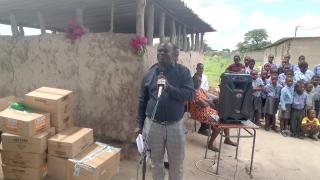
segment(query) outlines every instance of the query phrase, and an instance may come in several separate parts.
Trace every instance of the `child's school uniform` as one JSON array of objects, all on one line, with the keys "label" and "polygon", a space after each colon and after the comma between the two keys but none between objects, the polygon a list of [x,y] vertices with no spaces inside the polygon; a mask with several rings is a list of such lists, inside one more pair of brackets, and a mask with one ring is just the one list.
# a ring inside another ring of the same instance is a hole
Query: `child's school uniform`
[{"label": "child's school uniform", "polygon": [[[253,118],[254,122],[259,124],[261,122],[259,122],[261,111],[262,102],[261,95],[261,91],[256,91],[252,94],[253,96]],[[263,82],[261,78],[257,78],[256,80],[252,80],[252,85],[253,89],[257,88],[262,87],[264,86]]]},{"label": "child's school uniform", "polygon": [[279,104],[280,93],[281,91],[281,87],[276,85],[275,86],[272,84],[267,84],[264,89],[264,91],[266,94],[266,101],[263,108],[263,112],[265,113],[265,126],[266,130],[268,130],[271,124],[273,127],[273,129],[276,129],[276,124],[275,126],[276,120],[275,115],[277,112]]},{"label": "child's school uniform", "polygon": [[264,91],[266,94],[266,102],[263,109],[263,112],[267,114],[273,115],[277,113],[278,108],[279,104],[279,100],[281,91],[281,87],[277,85],[275,86],[272,84],[267,84]]},{"label": "child's school uniform", "polygon": [[280,73],[282,74],[279,74],[278,79],[278,83],[282,88],[286,86],[285,82],[286,78],[286,75],[284,73]]},{"label": "child's school uniform", "polygon": [[301,128],[301,124],[302,120],[305,115],[305,109],[307,98],[307,97],[306,93],[303,93],[300,95],[295,92],[293,96],[293,100],[291,112],[291,117],[290,122],[292,135],[295,136],[300,137]]},{"label": "child's school uniform", "polygon": [[320,85],[316,86],[318,87],[314,87],[312,92],[314,93],[314,101],[315,99],[314,104],[316,113],[316,117],[320,118],[318,117],[320,117],[320,112],[319,114],[320,108]]},{"label": "child's school uniform", "polygon": [[[280,73],[282,74],[279,74],[278,79],[278,83],[282,88],[286,86],[286,75],[284,73]],[[293,81],[293,86],[296,84],[297,80],[296,81],[295,77],[292,77]]]},{"label": "child's school uniform", "polygon": [[[262,103],[261,104],[262,118],[264,118],[264,107],[266,102],[267,96],[267,95],[266,91],[262,91],[261,94],[261,99]],[[270,83],[268,79],[262,79],[261,77],[261,79],[263,83],[263,87],[264,87]]]},{"label": "child's school uniform", "polygon": [[314,110],[315,108],[315,95],[313,91],[309,92],[305,91],[306,95],[307,95],[306,106],[306,112],[308,112],[308,110]]},{"label": "child's school uniform", "polygon": [[318,119],[316,118],[315,118],[311,120],[307,117],[304,117],[301,124],[301,129],[304,134],[309,134],[307,135],[312,136],[318,134],[319,134],[320,128],[320,123]]},{"label": "child's school uniform", "polygon": [[293,96],[294,90],[293,86],[290,87],[286,86],[285,87],[281,89],[280,102],[280,109],[279,118],[282,119],[290,119],[291,111],[291,106],[293,102]]},{"label": "child's school uniform", "polygon": [[245,73],[248,74],[252,74],[250,73],[254,70],[252,69],[248,66],[247,68],[246,66]]}]

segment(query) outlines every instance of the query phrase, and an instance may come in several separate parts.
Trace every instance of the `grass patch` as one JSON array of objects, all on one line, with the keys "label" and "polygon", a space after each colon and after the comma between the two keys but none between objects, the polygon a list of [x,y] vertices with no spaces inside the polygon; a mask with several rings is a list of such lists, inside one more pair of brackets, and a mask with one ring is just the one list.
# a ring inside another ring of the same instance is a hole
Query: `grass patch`
[{"label": "grass patch", "polygon": [[[218,87],[219,83],[220,83],[220,77],[221,75],[229,65],[233,63],[233,60],[219,56],[206,56],[204,60],[204,74],[208,76],[208,78],[209,86],[214,87]],[[255,68],[259,70],[260,70],[263,62],[259,60],[258,62],[256,59],[256,63]]]}]

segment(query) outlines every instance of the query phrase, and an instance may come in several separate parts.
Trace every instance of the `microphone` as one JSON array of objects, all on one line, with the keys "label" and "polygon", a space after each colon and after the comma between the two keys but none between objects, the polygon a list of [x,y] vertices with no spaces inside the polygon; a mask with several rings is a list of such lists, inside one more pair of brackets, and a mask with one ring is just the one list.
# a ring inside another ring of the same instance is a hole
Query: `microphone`
[{"label": "microphone", "polygon": [[[166,83],[166,80],[163,78],[159,78],[157,82],[158,88],[158,94],[157,98],[161,98],[160,97],[163,91],[164,87]],[[163,75],[162,71],[161,73],[160,71],[160,75]]]}]

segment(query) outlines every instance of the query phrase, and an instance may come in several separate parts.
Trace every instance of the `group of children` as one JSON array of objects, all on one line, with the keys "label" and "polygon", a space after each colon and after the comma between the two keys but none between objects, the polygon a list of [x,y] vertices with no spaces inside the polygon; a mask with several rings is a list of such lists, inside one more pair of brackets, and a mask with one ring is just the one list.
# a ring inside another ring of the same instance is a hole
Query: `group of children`
[{"label": "group of children", "polygon": [[268,132],[271,129],[278,132],[276,125],[276,117],[277,113],[280,121],[280,133],[286,137],[290,135],[293,137],[302,138],[308,136],[316,140],[320,137],[319,133],[320,129],[319,117],[320,99],[320,87],[319,83],[320,79],[319,75],[312,74],[308,69],[308,65],[305,61],[301,62],[299,57],[299,64],[294,71],[292,67],[288,63],[281,66],[281,72],[279,75],[279,69],[269,62],[264,65],[261,72],[254,70],[252,66],[253,62],[249,60],[251,67],[248,66],[245,71],[252,76],[253,98],[253,114],[252,121],[261,127],[260,119],[263,118],[265,121],[265,128]]}]

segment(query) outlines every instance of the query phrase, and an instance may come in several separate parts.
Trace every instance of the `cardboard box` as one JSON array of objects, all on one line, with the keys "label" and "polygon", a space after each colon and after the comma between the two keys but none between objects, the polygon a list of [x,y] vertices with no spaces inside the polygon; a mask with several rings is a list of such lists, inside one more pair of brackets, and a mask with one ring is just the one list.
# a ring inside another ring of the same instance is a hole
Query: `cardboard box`
[{"label": "cardboard box", "polygon": [[20,111],[9,108],[8,108],[1,112],[0,113],[0,118],[2,122],[3,131],[7,133],[9,133],[17,135],[30,137],[34,135],[42,132],[49,128],[50,128],[50,117],[48,113],[45,114],[31,113],[24,111]]},{"label": "cardboard box", "polygon": [[47,174],[47,168],[48,167],[44,166],[37,168],[27,168],[10,166],[2,164],[2,166],[4,177],[5,179],[24,180],[43,180],[43,179]]},{"label": "cardboard box", "polygon": [[51,116],[52,121],[51,122],[51,126],[55,127],[57,132],[60,132],[66,129],[74,126],[74,115],[73,111],[67,114],[63,114],[57,115],[53,113]]},{"label": "cardboard box", "polygon": [[32,168],[38,168],[46,164],[46,154],[45,152],[41,154],[32,153],[28,153],[16,151],[6,151],[2,150],[1,153],[1,155],[2,163],[11,166],[23,167]]},{"label": "cardboard box", "polygon": [[[0,111],[2,111],[6,109],[10,106],[11,103],[16,102],[23,102],[23,100],[15,97],[16,96],[9,96],[1,98],[0,99]],[[2,124],[3,124],[1,120],[1,117],[0,120],[0,130],[2,130]]]},{"label": "cardboard box", "polygon": [[67,178],[67,165],[68,159],[62,158],[57,157],[48,155],[48,176],[56,180],[66,180]]},{"label": "cardboard box", "polygon": [[[68,180],[101,180],[99,179],[109,180],[118,174],[120,165],[120,149],[112,147],[108,145],[101,143],[97,142],[87,148],[73,159],[69,159],[68,164],[68,170],[67,172]],[[75,164],[79,162],[79,169],[75,169]]]},{"label": "cardboard box", "polygon": [[2,145],[3,150],[8,151],[16,151],[33,153],[37,153],[41,154],[47,150],[47,141],[50,135],[50,133],[46,131],[46,132],[41,133],[31,137],[24,137],[16,135],[5,133],[2,134]]},{"label": "cardboard box", "polygon": [[84,149],[93,143],[93,130],[88,128],[72,127],[71,127],[59,133],[52,137],[48,140],[48,152],[50,155],[67,158],[71,158],[76,156],[78,154]]},{"label": "cardboard box", "polygon": [[49,138],[55,135],[56,134],[56,130],[55,127],[51,127],[47,130],[46,131],[50,133],[50,134]]},{"label": "cardboard box", "polygon": [[24,103],[28,106],[42,111],[49,112],[51,115],[51,123],[53,127],[56,127],[57,132],[59,132],[66,128],[73,126],[74,98],[72,91],[54,88],[46,87],[42,87],[25,95]]}]

